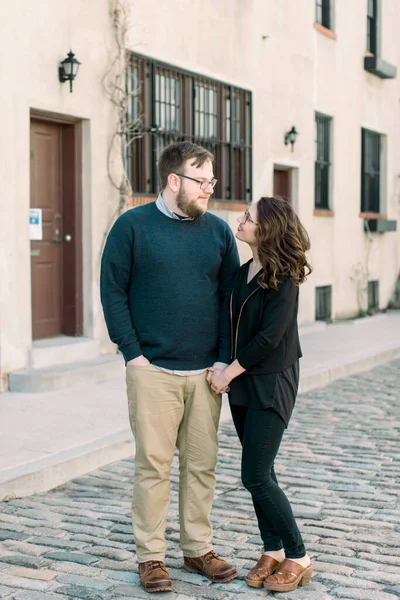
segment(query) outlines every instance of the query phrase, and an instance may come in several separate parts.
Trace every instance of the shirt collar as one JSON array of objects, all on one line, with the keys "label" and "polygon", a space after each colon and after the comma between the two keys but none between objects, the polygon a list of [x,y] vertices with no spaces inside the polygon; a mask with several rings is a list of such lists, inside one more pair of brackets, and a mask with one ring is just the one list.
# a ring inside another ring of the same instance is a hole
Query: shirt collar
[{"label": "shirt collar", "polygon": [[156,203],[157,208],[165,215],[173,219],[182,221],[193,220],[193,218],[189,217],[182,217],[178,215],[169,208],[165,202],[162,195],[162,192],[160,192],[157,198]]}]

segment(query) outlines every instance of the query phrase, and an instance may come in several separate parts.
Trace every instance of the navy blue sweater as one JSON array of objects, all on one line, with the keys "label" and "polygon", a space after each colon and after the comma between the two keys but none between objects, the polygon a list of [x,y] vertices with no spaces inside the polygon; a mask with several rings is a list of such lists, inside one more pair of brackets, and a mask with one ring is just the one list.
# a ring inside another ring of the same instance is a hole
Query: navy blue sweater
[{"label": "navy blue sweater", "polygon": [[118,218],[108,236],[102,259],[101,272],[101,298],[106,322],[111,340],[117,344],[126,362],[142,354],[153,364],[165,368],[186,370],[206,368],[216,360],[229,363],[230,345],[228,310],[229,296],[239,264],[236,242],[229,226],[221,219],[207,212],[197,220],[174,220],[161,213],[154,202],[128,211]]}]

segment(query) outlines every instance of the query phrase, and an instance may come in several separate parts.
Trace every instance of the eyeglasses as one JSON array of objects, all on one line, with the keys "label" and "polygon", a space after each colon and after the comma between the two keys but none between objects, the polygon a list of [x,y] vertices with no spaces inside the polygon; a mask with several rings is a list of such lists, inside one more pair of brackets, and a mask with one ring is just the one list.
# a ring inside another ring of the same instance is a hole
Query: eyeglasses
[{"label": "eyeglasses", "polygon": [[248,209],[247,208],[244,212],[244,219],[243,224],[244,224],[248,221],[254,224],[254,225],[258,225],[251,217]]},{"label": "eyeglasses", "polygon": [[200,184],[200,189],[204,191],[205,190],[210,186],[214,189],[218,181],[217,179],[213,179],[209,181],[205,181],[193,178],[182,174],[176,173],[179,177],[187,178],[188,179],[196,182]]}]

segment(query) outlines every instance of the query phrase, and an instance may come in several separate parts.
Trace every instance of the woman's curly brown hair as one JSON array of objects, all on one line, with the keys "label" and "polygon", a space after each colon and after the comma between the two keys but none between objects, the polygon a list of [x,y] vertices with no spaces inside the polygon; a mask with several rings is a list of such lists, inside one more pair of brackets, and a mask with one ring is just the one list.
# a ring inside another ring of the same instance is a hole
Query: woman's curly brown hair
[{"label": "woman's curly brown hair", "polygon": [[260,286],[267,289],[271,288],[277,290],[284,277],[289,275],[293,283],[298,286],[305,281],[307,276],[313,271],[306,257],[306,253],[310,248],[309,236],[289,202],[279,197],[261,197],[257,204],[258,222],[257,234],[258,248],[258,254],[264,271],[257,280]]}]

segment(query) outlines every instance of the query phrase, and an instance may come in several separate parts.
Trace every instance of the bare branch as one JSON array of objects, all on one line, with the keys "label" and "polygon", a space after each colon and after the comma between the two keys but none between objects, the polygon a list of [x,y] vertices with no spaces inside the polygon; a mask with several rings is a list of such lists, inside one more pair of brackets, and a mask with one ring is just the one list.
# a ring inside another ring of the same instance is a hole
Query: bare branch
[{"label": "bare branch", "polygon": [[[107,154],[107,175],[112,185],[119,193],[119,199],[118,204],[105,232],[101,249],[102,254],[106,238],[113,222],[126,208],[128,199],[132,194],[132,187],[127,171],[127,150],[135,140],[142,136],[142,121],[141,117],[129,122],[129,108],[132,98],[139,98],[140,88],[128,90],[126,85],[127,67],[127,38],[131,21],[131,0],[109,0],[109,13],[112,27],[115,50],[109,66],[102,79],[102,85],[105,93],[116,110],[116,124],[109,143]],[[116,159],[120,165],[121,172],[117,181],[113,169]]]}]

